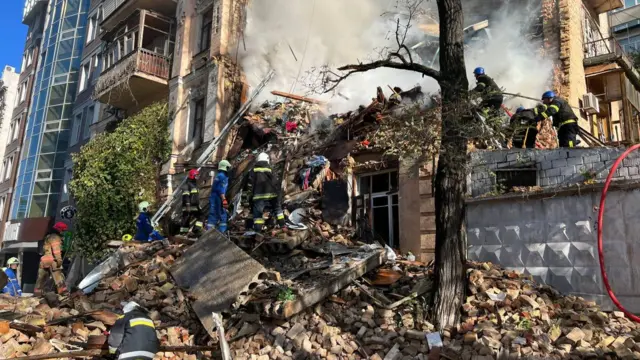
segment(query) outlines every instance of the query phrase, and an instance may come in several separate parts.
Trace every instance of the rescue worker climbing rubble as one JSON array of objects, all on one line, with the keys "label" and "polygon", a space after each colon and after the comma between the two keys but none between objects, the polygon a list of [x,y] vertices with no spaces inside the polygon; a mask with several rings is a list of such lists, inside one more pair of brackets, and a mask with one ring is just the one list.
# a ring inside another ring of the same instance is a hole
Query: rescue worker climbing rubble
[{"label": "rescue worker climbing rubble", "polygon": [[20,284],[17,277],[17,268],[20,263],[18,259],[12,256],[7,262],[7,267],[3,268],[4,273],[8,276],[8,282],[4,288],[2,289],[2,293],[6,294],[13,297],[17,297],[22,296],[22,292]]},{"label": "rescue worker climbing rubble", "polygon": [[108,344],[110,353],[116,355],[118,360],[150,360],[154,358],[159,349],[159,342],[156,332],[154,323],[145,310],[138,304],[132,301],[125,304],[123,308],[124,315],[119,316],[109,333]]},{"label": "rescue worker climbing rubble", "polygon": [[473,72],[475,76],[477,83],[475,88],[471,90],[471,93],[480,95],[482,100],[479,106],[485,114],[490,110],[493,111],[499,111],[504,99],[502,93],[502,91],[495,81],[485,73],[485,69],[481,67],[477,67]]},{"label": "rescue worker climbing rubble", "polygon": [[537,115],[536,121],[541,121],[553,116],[553,126],[557,128],[559,145],[561,147],[572,148],[578,145],[577,136],[579,132],[578,119],[567,101],[556,96],[555,92],[551,91],[546,91],[542,96],[543,103],[547,106],[546,110]]},{"label": "rescue worker climbing rubble", "polygon": [[249,174],[249,182],[252,186],[253,195],[252,196],[252,212],[255,232],[261,232],[265,224],[264,215],[264,210],[267,205],[270,209],[272,215],[274,213],[278,224],[286,233],[285,218],[279,201],[278,192],[278,187],[275,182],[270,164],[270,159],[268,154],[263,152],[258,155],[257,161],[254,167]]},{"label": "rescue worker climbing rubble", "polygon": [[202,212],[200,206],[199,190],[197,183],[197,178],[199,175],[199,169],[191,169],[188,174],[187,180],[183,189],[182,196],[182,217],[180,233],[185,234],[189,233],[190,229],[196,237],[202,232],[203,226]]},{"label": "rescue worker climbing rubble", "polygon": [[41,295],[46,282],[50,276],[53,278],[58,294],[64,294],[67,290],[65,280],[62,270],[63,261],[61,248],[63,239],[63,233],[67,231],[68,227],[65,223],[59,222],[54,225],[52,229],[45,237],[43,241],[40,262],[40,266],[34,292],[36,296]]},{"label": "rescue worker climbing rubble", "polygon": [[546,105],[541,104],[531,109],[526,109],[522,106],[517,109],[515,114],[511,117],[510,124],[513,131],[512,144],[514,148],[535,148],[536,139],[538,132],[536,116],[546,110]]},{"label": "rescue worker climbing rubble", "polygon": [[231,168],[231,164],[226,160],[222,160],[218,165],[218,170],[212,185],[210,197],[210,210],[208,220],[208,228],[216,228],[222,232],[226,232],[227,228],[228,214],[227,215],[228,203],[226,197],[227,190],[229,181],[229,177],[228,173]]}]

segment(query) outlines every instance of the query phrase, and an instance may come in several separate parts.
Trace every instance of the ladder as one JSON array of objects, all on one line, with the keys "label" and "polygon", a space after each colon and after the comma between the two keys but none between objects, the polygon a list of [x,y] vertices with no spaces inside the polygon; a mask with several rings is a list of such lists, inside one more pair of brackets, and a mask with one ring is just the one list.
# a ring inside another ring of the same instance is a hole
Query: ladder
[{"label": "ladder", "polygon": [[[220,132],[216,138],[212,141],[201,155],[196,162],[198,166],[198,171],[200,171],[203,165],[217,149],[223,139],[234,125],[235,125],[241,120],[243,115],[249,108],[254,100],[262,91],[275,74],[274,70],[271,70],[255,89],[249,98],[234,115],[231,119]],[[151,220],[153,227],[157,226],[159,222],[170,209],[174,201],[176,201],[182,194],[182,186],[187,182],[187,177],[184,177],[183,179],[173,192],[158,210]]]}]

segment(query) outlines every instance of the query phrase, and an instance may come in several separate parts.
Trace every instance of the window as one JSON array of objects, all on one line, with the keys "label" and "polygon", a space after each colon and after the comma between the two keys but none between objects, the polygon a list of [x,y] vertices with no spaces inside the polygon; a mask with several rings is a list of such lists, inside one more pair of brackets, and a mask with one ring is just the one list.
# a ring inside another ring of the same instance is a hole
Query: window
[{"label": "window", "polygon": [[91,65],[90,63],[86,63],[82,65],[81,70],[80,78],[79,91],[80,92],[84,91],[88,86],[90,78],[91,70]]},{"label": "window", "polygon": [[90,128],[93,122],[94,115],[95,111],[95,107],[93,105],[89,107],[88,106],[86,113],[84,121],[83,134],[83,140],[86,140],[90,138]]},{"label": "window", "polygon": [[79,139],[78,140],[81,124],[82,126],[82,113],[79,113],[74,116],[74,121],[73,121],[71,137],[70,144],[73,145],[77,143]]},{"label": "window", "polygon": [[97,12],[91,16],[88,20],[87,29],[87,37],[86,35],[87,40],[86,43],[90,43],[91,41],[95,40],[100,31],[99,30],[99,24],[101,20],[102,9],[100,7]]},{"label": "window", "polygon": [[201,52],[207,49],[209,49],[211,41],[212,25],[212,9],[209,9],[203,13],[202,18],[202,23],[200,33],[200,40],[199,45],[200,43],[199,51]]},{"label": "window", "polygon": [[213,33],[216,34],[220,33],[219,32],[220,26],[221,25],[220,20],[220,6],[217,6],[215,10],[215,15],[214,17],[215,21],[215,25],[213,29]]},{"label": "window", "polygon": [[19,117],[15,119],[12,134],[12,140],[17,140],[20,132],[20,127],[22,118],[20,117]]},{"label": "window", "polygon": [[28,51],[27,58],[27,66],[30,66],[33,62],[34,54],[35,50],[34,48],[30,48]]},{"label": "window", "polygon": [[392,247],[399,245],[399,227],[398,198],[398,171],[388,171],[386,172],[360,176],[359,181],[358,193],[363,196],[365,202],[367,207],[372,213],[372,229],[376,237],[381,237],[388,244]]},{"label": "window", "polygon": [[15,131],[16,122],[14,119],[12,122],[11,120],[9,132],[10,139],[9,143],[10,142],[14,140],[15,140],[13,136],[13,135]]},{"label": "window", "polygon": [[6,166],[4,166],[4,174],[3,178],[5,181],[9,179],[10,178],[13,164],[13,156],[10,157],[6,159]]},{"label": "window", "polygon": [[16,105],[21,103],[25,101],[26,100],[27,92],[27,81],[25,81],[19,85],[18,95],[18,102]]},{"label": "window", "polygon": [[2,196],[4,197],[0,197],[0,220],[4,220],[4,211],[6,199],[6,196]]},{"label": "window", "polygon": [[194,107],[193,126],[191,130],[191,138],[194,142],[196,147],[202,143],[203,137],[203,128],[205,113],[205,99],[203,98],[198,100],[194,103]]},{"label": "window", "polygon": [[68,185],[72,178],[72,171],[71,169],[67,169],[65,173],[61,198],[61,201],[64,202],[68,201],[69,197],[69,185]]},{"label": "window", "polygon": [[21,68],[21,72],[25,70],[25,69],[28,65],[27,64],[27,55],[25,55],[27,54],[23,55]]}]

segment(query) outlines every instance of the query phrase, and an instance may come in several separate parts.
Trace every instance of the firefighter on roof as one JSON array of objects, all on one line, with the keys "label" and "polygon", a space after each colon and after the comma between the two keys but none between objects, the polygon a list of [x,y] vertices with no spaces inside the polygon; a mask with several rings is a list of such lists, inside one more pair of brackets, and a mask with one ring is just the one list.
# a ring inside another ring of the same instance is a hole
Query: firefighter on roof
[{"label": "firefighter on roof", "polygon": [[536,119],[537,121],[541,121],[553,116],[553,126],[557,128],[559,145],[560,147],[571,148],[575,147],[578,143],[577,136],[579,132],[578,119],[571,107],[566,100],[560,98],[552,91],[547,91],[542,96],[542,101],[547,107],[547,109],[539,114]]},{"label": "firefighter on roof", "polygon": [[513,130],[513,135],[512,139],[514,148],[535,148],[535,144],[538,132],[536,117],[538,115],[546,110],[546,105],[541,104],[531,109],[526,109],[522,106],[517,109],[515,114],[511,118],[510,125]]},{"label": "firefighter on roof", "polygon": [[483,110],[489,109],[495,111],[499,110],[503,102],[503,98],[502,91],[495,81],[485,73],[485,68],[479,67],[474,70],[474,75],[476,79],[477,83],[475,88],[470,91],[473,93],[479,94],[482,99],[480,106]]}]

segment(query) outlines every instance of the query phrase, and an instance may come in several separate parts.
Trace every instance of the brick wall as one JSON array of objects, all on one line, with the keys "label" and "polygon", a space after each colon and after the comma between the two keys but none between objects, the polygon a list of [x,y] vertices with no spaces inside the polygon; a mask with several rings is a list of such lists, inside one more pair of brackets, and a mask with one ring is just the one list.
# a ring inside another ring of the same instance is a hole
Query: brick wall
[{"label": "brick wall", "polygon": [[[624,152],[624,148],[610,148],[588,149],[579,149],[525,150],[518,149],[495,151],[477,151],[471,154],[471,171],[468,178],[470,196],[475,197],[499,191],[496,182],[496,171],[507,169],[536,168],[537,185],[544,188],[555,187],[584,183],[588,180],[599,182],[604,182],[614,161]],[[617,171],[614,180],[633,180],[640,179],[640,154],[632,152],[623,162]]]}]

